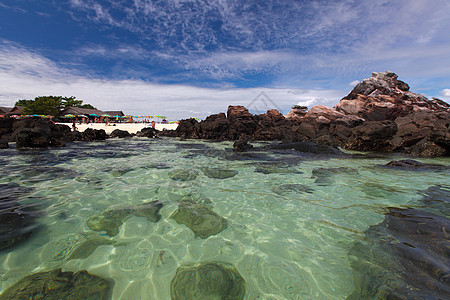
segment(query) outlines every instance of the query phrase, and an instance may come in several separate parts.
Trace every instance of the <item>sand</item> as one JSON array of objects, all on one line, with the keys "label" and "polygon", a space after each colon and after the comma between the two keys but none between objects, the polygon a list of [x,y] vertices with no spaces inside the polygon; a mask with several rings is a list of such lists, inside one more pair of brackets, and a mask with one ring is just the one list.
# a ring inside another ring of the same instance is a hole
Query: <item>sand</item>
[{"label": "sand", "polygon": [[[97,129],[104,129],[107,134],[110,134],[113,130],[118,129],[127,131],[131,134],[135,133],[141,130],[146,127],[151,127],[151,123],[110,123],[108,126],[104,123],[91,123],[89,124],[76,124],[78,131],[82,132],[88,128]],[[175,130],[179,124],[161,124],[157,123],[155,127],[158,130],[165,130],[163,129],[171,130]],[[59,124],[63,124],[68,126],[72,129],[72,123],[57,123]]]}]

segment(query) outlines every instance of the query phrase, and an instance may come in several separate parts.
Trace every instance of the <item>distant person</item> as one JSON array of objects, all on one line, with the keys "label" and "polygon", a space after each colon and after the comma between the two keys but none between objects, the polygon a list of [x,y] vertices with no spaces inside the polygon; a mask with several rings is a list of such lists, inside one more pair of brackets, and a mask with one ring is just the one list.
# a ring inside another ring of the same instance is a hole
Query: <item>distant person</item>
[{"label": "distant person", "polygon": [[152,128],[155,129],[156,124],[152,119],[151,125],[152,123]]},{"label": "distant person", "polygon": [[163,119],[161,123],[163,124],[167,124],[167,120],[165,119]]},{"label": "distant person", "polygon": [[73,131],[77,131],[78,129],[76,126],[75,120],[74,122],[73,120],[72,129]]}]

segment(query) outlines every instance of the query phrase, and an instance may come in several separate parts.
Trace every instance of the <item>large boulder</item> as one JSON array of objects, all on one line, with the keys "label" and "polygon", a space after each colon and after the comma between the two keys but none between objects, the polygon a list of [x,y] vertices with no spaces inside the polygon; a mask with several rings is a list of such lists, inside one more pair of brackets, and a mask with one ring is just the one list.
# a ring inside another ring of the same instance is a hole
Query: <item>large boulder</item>
[{"label": "large boulder", "polygon": [[51,120],[41,119],[29,118],[15,121],[12,128],[13,130],[12,138],[16,141],[17,148],[36,148],[59,147],[64,146],[64,140],[68,132],[70,132],[70,127],[63,125],[55,125]]},{"label": "large boulder", "polygon": [[247,139],[251,138],[257,127],[257,123],[254,119],[252,114],[248,110],[248,109],[243,106],[229,106],[227,112],[227,119],[229,120],[230,124],[228,139],[232,140]]},{"label": "large boulder", "polygon": [[450,111],[450,106],[442,100],[437,99],[429,100],[422,95],[416,94],[409,91],[409,85],[398,79],[398,77],[395,73],[387,71],[386,72],[372,73],[372,77],[365,79],[360,83],[356,85],[354,89],[335,106],[335,110],[351,115],[357,115],[367,120],[391,120],[414,113],[422,111]]},{"label": "large boulder", "polygon": [[390,141],[397,132],[397,126],[395,122],[391,121],[369,121],[353,128],[351,136],[345,141],[344,148],[349,149],[363,151],[375,151],[390,152],[395,148]]},{"label": "large boulder", "polygon": [[218,114],[210,115],[204,121],[199,124],[200,125],[199,134],[202,139],[213,139],[224,140],[228,139],[228,133],[231,122],[227,118],[223,112]]},{"label": "large boulder", "polygon": [[112,138],[127,138],[131,137],[131,135],[128,131],[124,130],[116,129],[113,131],[112,131],[109,137]]},{"label": "large boulder", "polygon": [[156,138],[158,137],[158,130],[155,129],[150,127],[145,127],[147,128],[144,128],[140,131],[136,133],[136,136],[139,137]]}]

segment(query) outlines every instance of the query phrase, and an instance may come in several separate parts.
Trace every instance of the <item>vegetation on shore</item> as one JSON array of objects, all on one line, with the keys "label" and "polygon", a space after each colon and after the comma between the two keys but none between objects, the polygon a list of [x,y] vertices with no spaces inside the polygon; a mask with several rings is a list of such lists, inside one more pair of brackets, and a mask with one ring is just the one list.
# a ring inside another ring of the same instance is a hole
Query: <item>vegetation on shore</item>
[{"label": "vegetation on shore", "polygon": [[83,104],[83,100],[77,100],[75,96],[66,97],[60,96],[38,96],[33,100],[23,99],[16,102],[14,106],[22,106],[25,114],[29,114],[48,115],[55,116],[59,115],[62,111],[70,107],[76,107],[90,109],[94,109],[96,108],[89,104]]}]

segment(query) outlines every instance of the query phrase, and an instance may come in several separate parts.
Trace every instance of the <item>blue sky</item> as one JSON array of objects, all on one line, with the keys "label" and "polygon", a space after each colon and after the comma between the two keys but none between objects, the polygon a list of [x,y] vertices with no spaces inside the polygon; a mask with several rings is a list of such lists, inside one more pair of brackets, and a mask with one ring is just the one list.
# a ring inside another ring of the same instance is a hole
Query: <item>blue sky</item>
[{"label": "blue sky", "polygon": [[[249,105],[255,99],[266,95],[285,113],[295,103],[334,105],[349,92],[356,82],[370,76],[371,72],[391,70],[410,85],[413,92],[450,101],[450,0],[317,0],[313,1],[275,0],[62,0],[35,1],[31,0],[0,0],[0,106],[11,106],[19,99],[45,95],[75,96],[104,110],[120,109],[129,114],[164,114],[173,119],[195,116],[202,118],[209,114],[225,111],[229,104]],[[261,100],[258,109],[265,108]]]}]

